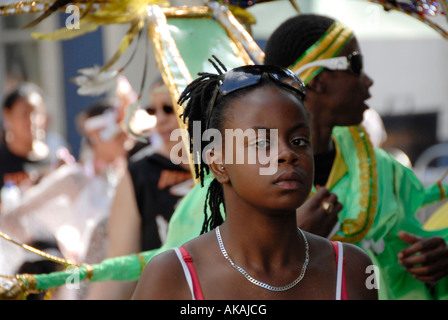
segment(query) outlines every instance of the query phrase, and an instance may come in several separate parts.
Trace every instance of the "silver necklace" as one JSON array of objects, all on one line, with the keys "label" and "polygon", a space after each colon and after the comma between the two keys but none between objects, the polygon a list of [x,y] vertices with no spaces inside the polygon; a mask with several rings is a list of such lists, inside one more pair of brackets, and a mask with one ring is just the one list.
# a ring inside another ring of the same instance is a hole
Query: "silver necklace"
[{"label": "silver necklace", "polygon": [[244,275],[247,280],[252,283],[265,289],[272,291],[278,292],[285,291],[292,288],[298,284],[303,278],[305,274],[307,266],[309,262],[309,245],[306,237],[302,230],[298,228],[298,229],[302,236],[304,240],[305,244],[305,254],[306,256],[299,277],[292,282],[284,286],[276,287],[278,286],[272,286],[261,281],[255,279],[251,276],[242,268],[234,263],[228,254],[224,246],[223,241],[221,237],[219,226],[214,230],[216,230],[216,234],[219,246],[223,255],[230,263],[234,268]]}]

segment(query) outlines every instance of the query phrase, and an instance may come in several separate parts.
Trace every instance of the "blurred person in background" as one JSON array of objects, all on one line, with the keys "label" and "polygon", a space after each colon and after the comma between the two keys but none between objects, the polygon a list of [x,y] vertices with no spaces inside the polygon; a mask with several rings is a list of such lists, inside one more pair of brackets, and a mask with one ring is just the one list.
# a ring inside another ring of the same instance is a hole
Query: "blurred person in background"
[{"label": "blurred person in background", "polygon": [[[145,109],[150,116],[157,119],[151,135],[151,143],[149,149],[143,150],[131,157],[128,168],[117,188],[117,192],[112,204],[109,231],[109,248],[107,258],[137,253],[148,250],[159,248],[165,241],[169,221],[180,199],[189,192],[193,184],[189,163],[188,155],[182,155],[185,159],[178,165],[173,163],[170,158],[171,149],[179,142],[170,140],[171,133],[180,126],[179,125],[168,89],[160,78],[151,85],[150,98],[150,104]],[[89,296],[92,299],[127,299],[131,298],[136,282],[119,282],[109,281],[101,283],[95,283]]]},{"label": "blurred person in background", "polygon": [[[2,215],[0,224],[13,239],[18,239],[23,242],[30,243],[39,239],[35,231],[42,228],[54,237],[64,258],[76,263],[98,263],[103,259],[107,248],[107,226],[111,202],[118,182],[123,174],[127,164],[127,153],[134,143],[126,134],[120,123],[121,119],[120,109],[108,100],[99,100],[80,113],[76,119],[82,138],[82,144],[79,163],[72,158],[72,162],[61,166],[56,170],[44,177],[41,182],[24,192],[18,205]],[[64,299],[81,299],[87,290],[87,284],[83,284],[84,290],[65,290]]]},{"label": "blurred person in background", "polygon": [[[26,188],[35,183],[53,167],[59,165],[60,159],[57,159],[55,150],[50,150],[46,143],[47,133],[47,124],[48,118],[43,91],[36,85],[32,83],[21,83],[12,91],[5,96],[2,107],[2,124],[3,130],[2,139],[0,147],[0,189],[8,182],[22,188]],[[54,148],[65,147],[65,142],[59,139],[59,145]]]}]

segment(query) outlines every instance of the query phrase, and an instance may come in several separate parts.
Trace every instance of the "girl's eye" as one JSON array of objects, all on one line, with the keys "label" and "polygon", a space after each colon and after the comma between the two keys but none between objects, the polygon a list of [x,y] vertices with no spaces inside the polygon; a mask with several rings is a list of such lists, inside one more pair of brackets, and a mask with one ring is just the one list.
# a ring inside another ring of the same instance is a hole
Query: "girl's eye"
[{"label": "girl's eye", "polygon": [[257,148],[261,148],[263,149],[269,147],[270,143],[270,141],[265,139],[263,139],[255,141],[252,145],[256,146]]},{"label": "girl's eye", "polygon": [[291,142],[293,146],[308,146],[310,142],[309,141],[308,139],[296,137],[297,138],[292,139]]}]

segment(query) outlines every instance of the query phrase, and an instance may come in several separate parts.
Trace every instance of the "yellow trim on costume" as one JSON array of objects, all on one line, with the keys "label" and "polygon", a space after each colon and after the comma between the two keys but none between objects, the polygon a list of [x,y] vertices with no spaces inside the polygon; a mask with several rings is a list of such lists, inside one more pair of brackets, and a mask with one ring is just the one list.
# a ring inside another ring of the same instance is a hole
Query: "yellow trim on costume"
[{"label": "yellow trim on costume", "polygon": [[348,171],[348,169],[346,164],[342,156],[342,155],[339,144],[335,141],[334,140],[334,144],[336,149],[336,153],[333,165],[331,170],[326,184],[326,187],[329,191]]},{"label": "yellow trim on costume", "polygon": [[427,221],[424,225],[424,230],[428,230],[430,231],[439,229],[446,228],[448,227],[448,202],[445,203],[445,204],[436,211],[434,213]]},{"label": "yellow trim on costume", "polygon": [[146,265],[146,263],[147,263],[145,258],[142,254],[138,253],[136,254],[139,260],[141,267],[141,271],[142,273],[144,269]]},{"label": "yellow trim on costume", "polygon": [[85,266],[86,272],[85,280],[91,281],[93,277],[94,273],[94,268],[89,264],[83,264],[84,268]]},{"label": "yellow trim on costume", "polygon": [[[362,126],[352,126],[348,128],[354,143],[359,164],[360,194],[359,199],[360,211],[355,219],[346,219],[341,222],[341,226],[339,230],[330,240],[354,243],[363,239],[373,224],[377,209],[378,199],[377,193],[378,191],[378,178],[374,148],[371,143],[368,134]],[[348,173],[348,168],[338,143],[334,140],[336,151],[335,159],[328,179],[325,187],[330,191],[342,177]],[[317,192],[314,186],[308,198],[312,197]]]},{"label": "yellow trim on costume", "polygon": [[359,201],[360,207],[360,211],[356,219],[346,219],[342,221],[340,231],[335,234],[332,238],[333,241],[340,241],[354,243],[363,239],[373,224],[377,209],[378,199],[377,193],[378,191],[378,177],[376,163],[375,153],[368,134],[362,126],[352,126],[348,128],[354,143],[359,163],[360,195]]},{"label": "yellow trim on costume", "polygon": [[[353,33],[350,28],[336,20],[323,36],[300,57],[294,64],[288,68],[295,72],[301,67],[311,62],[319,60],[328,59],[337,56],[342,49],[352,37]],[[298,75],[304,82],[306,84],[320,72],[324,68],[320,67],[313,67],[306,70],[299,75]]]}]

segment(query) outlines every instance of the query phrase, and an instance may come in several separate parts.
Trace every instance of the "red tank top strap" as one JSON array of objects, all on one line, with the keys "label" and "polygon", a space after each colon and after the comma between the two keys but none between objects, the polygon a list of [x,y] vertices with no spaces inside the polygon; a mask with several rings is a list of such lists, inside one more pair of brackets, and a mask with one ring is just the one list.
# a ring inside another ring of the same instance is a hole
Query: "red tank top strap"
[{"label": "red tank top strap", "polygon": [[[342,257],[342,264],[341,268],[337,267],[337,289],[340,284],[340,299],[343,300],[348,300],[347,287],[346,283],[345,268],[345,262],[346,264],[345,258],[343,255],[340,257],[339,251],[339,247],[338,242],[334,241],[331,241],[331,243],[335,252],[336,258],[336,263],[338,267],[339,265],[340,260]],[[342,247],[342,243],[340,243],[341,245]],[[337,295],[338,297],[338,293],[337,291]]]},{"label": "red tank top strap", "polygon": [[185,248],[181,246],[179,249],[182,255],[182,257],[185,262],[186,263],[190,273],[192,279],[193,285],[193,290],[196,300],[204,300],[204,297],[202,291],[196,271],[194,267],[193,260]]}]

